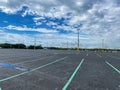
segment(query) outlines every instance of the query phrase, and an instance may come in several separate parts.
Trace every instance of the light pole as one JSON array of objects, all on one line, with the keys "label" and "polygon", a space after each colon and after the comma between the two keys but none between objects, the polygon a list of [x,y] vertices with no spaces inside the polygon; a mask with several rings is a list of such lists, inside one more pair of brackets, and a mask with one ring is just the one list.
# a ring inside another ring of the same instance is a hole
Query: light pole
[{"label": "light pole", "polygon": [[36,35],[34,38],[34,51],[36,48]]},{"label": "light pole", "polygon": [[67,51],[68,49],[68,40],[67,42]]},{"label": "light pole", "polygon": [[102,39],[102,50],[104,47],[104,39]]},{"label": "light pole", "polygon": [[80,29],[77,29],[78,33],[78,45],[77,49],[79,52],[79,33]]},{"label": "light pole", "polygon": [[68,36],[66,39],[67,39],[66,45],[67,47],[66,47],[68,51]]},{"label": "light pole", "polygon": [[102,49],[104,52],[104,39],[102,39]]}]

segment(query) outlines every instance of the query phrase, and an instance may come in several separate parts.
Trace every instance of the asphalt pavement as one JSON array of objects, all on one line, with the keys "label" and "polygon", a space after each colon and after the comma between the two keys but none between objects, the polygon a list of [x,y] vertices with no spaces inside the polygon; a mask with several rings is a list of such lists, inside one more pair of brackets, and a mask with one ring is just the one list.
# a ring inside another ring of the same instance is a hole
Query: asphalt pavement
[{"label": "asphalt pavement", "polygon": [[85,51],[65,50],[40,50],[14,49],[0,49],[0,90],[120,90],[120,52],[105,52]]}]

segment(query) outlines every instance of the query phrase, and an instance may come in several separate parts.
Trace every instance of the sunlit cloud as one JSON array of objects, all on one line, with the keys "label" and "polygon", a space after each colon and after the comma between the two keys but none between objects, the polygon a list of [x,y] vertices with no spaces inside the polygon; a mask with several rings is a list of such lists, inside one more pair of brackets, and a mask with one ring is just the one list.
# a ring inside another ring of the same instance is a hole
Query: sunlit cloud
[{"label": "sunlit cloud", "polygon": [[[0,20],[3,22],[0,26],[0,33],[2,34],[3,32],[8,34],[12,34],[15,37],[22,36],[23,34],[12,33],[14,30],[23,32],[28,31],[35,31],[43,34],[37,34],[40,38],[44,38],[39,42],[49,45],[56,46],[60,46],[60,43],[64,43],[68,41],[71,43],[71,46],[76,47],[77,39],[77,30],[79,27],[80,31],[80,43],[81,47],[90,47],[92,48],[101,47],[101,40],[104,39],[104,41],[106,48],[119,48],[120,42],[120,5],[119,0],[44,0],[46,1],[40,0],[19,0],[21,1],[15,0],[1,0],[0,3],[0,17],[2,14],[1,13],[5,13],[7,15],[7,19],[3,18]],[[31,36],[30,36],[25,33],[24,36],[28,39],[27,37],[34,38],[35,35],[36,37],[36,33]],[[18,20],[14,21],[16,14],[18,17],[19,22]],[[2,41],[6,41],[5,37],[8,37],[4,34],[4,38]],[[12,43],[12,39],[6,38],[9,39]],[[9,19],[13,17],[13,20]],[[55,41],[57,43],[52,43]],[[1,38],[3,37],[2,35]]]}]

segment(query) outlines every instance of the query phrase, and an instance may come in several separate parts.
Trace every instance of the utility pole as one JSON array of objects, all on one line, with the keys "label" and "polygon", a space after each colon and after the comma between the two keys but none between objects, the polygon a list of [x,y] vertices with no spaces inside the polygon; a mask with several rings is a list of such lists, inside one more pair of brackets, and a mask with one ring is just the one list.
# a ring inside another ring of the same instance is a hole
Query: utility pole
[{"label": "utility pole", "polygon": [[66,38],[67,42],[66,40],[66,47],[68,51],[68,37]]},{"label": "utility pole", "polygon": [[79,47],[79,33],[80,29],[77,29],[78,33],[78,45],[77,50],[79,51],[80,50]]},{"label": "utility pole", "polygon": [[67,42],[67,51],[68,49],[68,40]]},{"label": "utility pole", "polygon": [[104,39],[102,39],[102,51],[104,51]]},{"label": "utility pole", "polygon": [[36,35],[34,38],[34,51],[36,48]]},{"label": "utility pole", "polygon": [[102,50],[104,47],[104,39],[102,39]]}]

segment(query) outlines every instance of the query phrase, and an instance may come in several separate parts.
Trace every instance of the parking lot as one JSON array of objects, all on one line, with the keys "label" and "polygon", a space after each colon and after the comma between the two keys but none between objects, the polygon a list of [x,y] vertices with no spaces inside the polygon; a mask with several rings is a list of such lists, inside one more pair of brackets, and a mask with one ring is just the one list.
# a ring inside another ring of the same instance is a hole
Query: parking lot
[{"label": "parking lot", "polygon": [[103,52],[85,51],[65,50],[29,50],[25,49],[21,50],[17,49],[0,49],[0,86],[1,90],[120,90],[120,52]]}]

